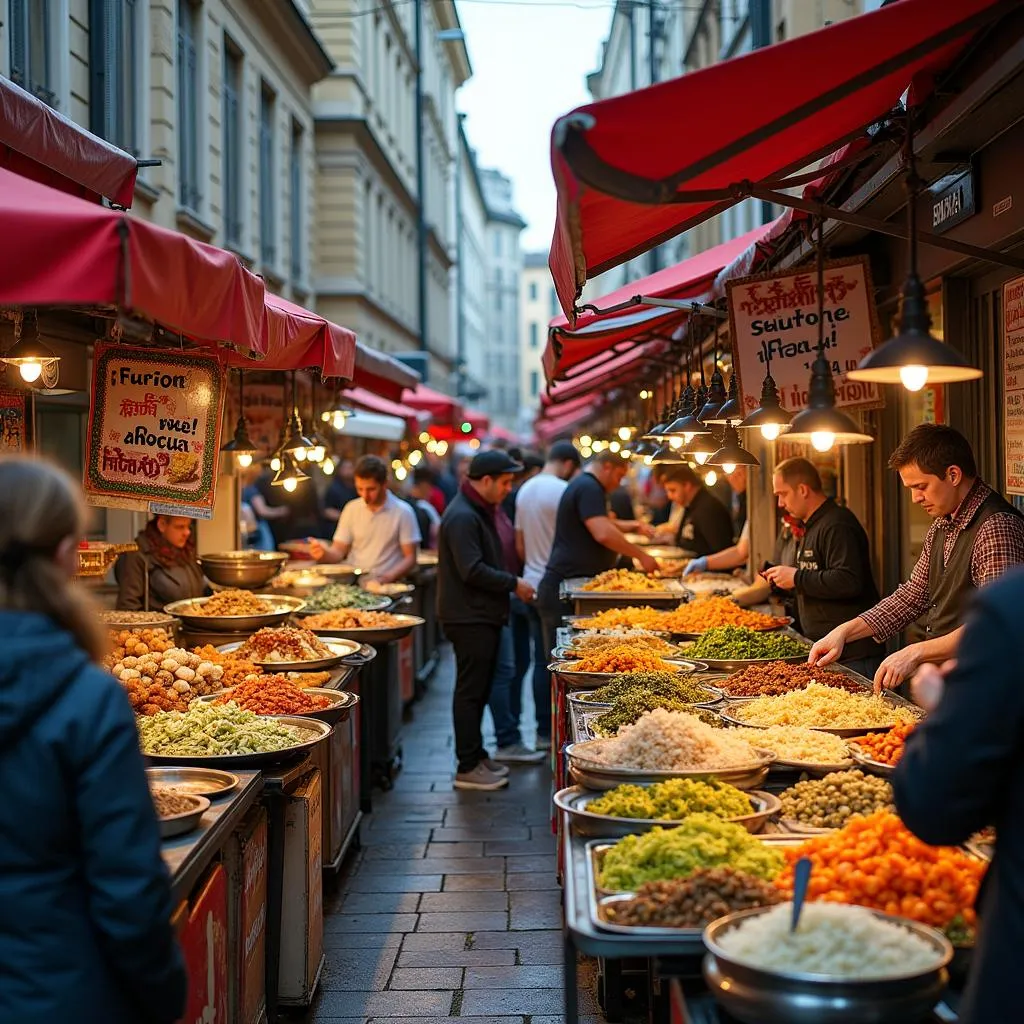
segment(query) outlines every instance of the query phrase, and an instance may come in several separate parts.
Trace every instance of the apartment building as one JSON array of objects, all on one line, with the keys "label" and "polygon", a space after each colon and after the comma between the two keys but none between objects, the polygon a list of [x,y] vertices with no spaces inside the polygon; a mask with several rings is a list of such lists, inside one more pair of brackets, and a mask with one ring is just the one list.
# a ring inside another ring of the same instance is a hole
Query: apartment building
[{"label": "apartment building", "polygon": [[269,3],[258,0],[0,0],[0,72],[98,135],[145,160],[160,161],[141,170],[132,214],[234,251],[276,291],[306,304],[312,300],[313,181],[315,173],[312,88],[333,66],[299,4],[291,0]]},{"label": "apartment building", "polygon": [[359,13],[348,0],[310,0],[310,21],[334,62],[334,70],[315,88],[316,182],[317,235],[315,284],[319,312],[351,327],[369,346],[417,361],[430,386],[450,391],[456,360],[456,339],[452,321],[453,268],[456,256],[455,182],[458,130],[454,94],[472,73],[453,0],[388,0]]},{"label": "apartment building", "polygon": [[547,330],[550,320],[561,312],[548,267],[548,252],[528,252],[524,254],[520,282],[520,345],[520,395],[519,432],[527,435],[531,433],[545,383],[542,365],[542,358],[547,339]]}]

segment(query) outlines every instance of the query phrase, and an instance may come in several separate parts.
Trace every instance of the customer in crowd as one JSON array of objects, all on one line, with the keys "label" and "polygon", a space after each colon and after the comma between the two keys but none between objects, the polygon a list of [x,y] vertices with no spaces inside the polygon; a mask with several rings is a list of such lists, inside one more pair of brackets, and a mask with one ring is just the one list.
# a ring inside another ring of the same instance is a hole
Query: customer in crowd
[{"label": "customer in crowd", "polygon": [[[821,479],[815,466],[805,458],[791,458],[780,463],[774,470],[773,489],[780,508],[804,524],[805,531],[797,550],[796,567],[777,565],[764,572],[767,580],[777,588],[795,593],[802,630],[810,640],[819,640],[838,625],[873,606],[878,601],[878,591],[873,579],[868,536],[854,513],[824,495]],[[869,678],[873,678],[881,661],[877,646],[867,638],[847,644],[843,652],[843,664]]]},{"label": "customer in crowd", "polygon": [[883,659],[874,680],[876,691],[895,688],[924,663],[940,664],[957,654],[966,602],[976,589],[1004,574],[1011,567],[1024,562],[1024,516],[980,479],[974,455],[967,439],[953,428],[935,423],[915,426],[889,459],[889,467],[898,472],[913,501],[935,520],[925,538],[922,551],[909,580],[875,606],[835,628],[813,646],[809,664],[825,666],[842,658],[846,644],[871,637],[880,644],[920,619],[927,639],[907,646]]},{"label": "customer in crowd", "polygon": [[394,582],[406,576],[416,566],[416,552],[422,539],[414,511],[409,504],[396,497],[387,487],[388,467],[380,457],[368,455],[359,459],[354,471],[355,486],[360,499],[348,503],[342,511],[332,543],[326,547],[316,538],[308,538],[310,555],[317,561],[332,563],[347,561],[361,571],[365,577],[384,583]]},{"label": "customer in crowd", "polygon": [[482,743],[481,724],[498,661],[502,631],[509,618],[509,595],[513,593],[526,602],[534,599],[533,587],[507,569],[503,540],[496,522],[499,507],[521,467],[504,452],[491,450],[478,454],[470,464],[467,477],[442,519],[439,543],[438,572],[438,618],[452,644],[456,661],[456,680],[453,707],[457,768],[453,786],[460,789],[496,790],[508,784],[508,769],[490,758]]},{"label": "customer in crowd", "polygon": [[910,735],[892,781],[897,810],[907,827],[925,843],[940,846],[958,846],[984,827],[995,826],[995,856],[985,876],[977,902],[979,929],[966,988],[958,1013],[960,1024],[1016,1024],[1022,1018],[1019,1003],[1019,950],[1024,947],[1024,890],[1020,882],[1024,853],[1024,635],[1020,628],[1020,610],[1024,603],[1024,570],[1016,567],[972,595],[956,662],[947,662],[941,670],[930,663],[918,670],[911,687],[915,701],[929,713]]},{"label": "customer in crowd", "polygon": [[730,546],[734,541],[732,520],[726,507],[709,492],[700,476],[686,464],[671,464],[666,466],[661,478],[666,493],[676,507],[682,509],[681,519],[670,518],[669,525],[658,528],[659,535],[670,531],[674,525],[674,544],[692,558],[708,555]]},{"label": "customer in crowd", "polygon": [[510,520],[514,521],[518,494],[523,485],[543,470],[545,462],[541,456],[534,452],[527,452],[523,454],[517,454],[518,449],[512,449],[509,453],[512,458],[520,462],[524,468],[514,481],[512,490],[503,503],[503,507]]},{"label": "customer in crowd", "polygon": [[122,610],[161,610],[166,604],[202,596],[206,589],[206,582],[199,564],[192,532],[192,521],[186,517],[159,515],[151,519],[136,538],[137,551],[122,553],[115,564],[115,578],[118,584],[117,609]]},{"label": "customer in crowd", "polygon": [[413,471],[409,494],[416,510],[421,534],[423,538],[422,545],[425,549],[436,550],[437,542],[444,502],[442,496],[442,508],[439,512],[433,499],[435,493],[440,494],[436,484],[436,475],[433,470],[426,466],[417,466]]},{"label": "customer in crowd", "polygon": [[545,649],[550,652],[555,646],[556,632],[563,616],[571,614],[571,603],[562,600],[559,593],[561,584],[566,579],[592,576],[612,568],[619,555],[635,559],[645,572],[656,572],[657,561],[623,536],[628,532],[641,532],[650,537],[654,532],[650,527],[635,521],[611,519],[608,514],[607,498],[621,483],[628,469],[625,461],[617,454],[605,450],[593,456],[585,468],[567,487],[559,502],[551,554],[537,593],[537,607],[542,623]]},{"label": "customer in crowd", "polygon": [[97,613],[73,585],[86,514],[77,485],[64,473],[44,463],[22,458],[0,459],[0,631],[4,637],[0,681],[0,891],[0,1020],[14,1024],[174,1024],[186,1009],[187,977],[171,923],[171,888],[131,707],[123,687],[99,666],[106,638]]},{"label": "customer in crowd", "polygon": [[253,480],[243,489],[243,499],[253,510],[259,522],[263,524],[260,533],[261,543],[265,545],[264,550],[275,550],[278,544],[293,538],[287,526],[292,514],[292,507],[285,501],[286,495],[277,493],[284,489],[270,486],[274,475],[267,466],[256,470]]},{"label": "customer in crowd", "polygon": [[[524,564],[523,578],[536,590],[539,586],[550,557],[554,539],[558,507],[569,481],[580,470],[581,454],[569,441],[558,441],[549,449],[543,471],[524,484],[520,491],[514,526],[517,551]],[[541,750],[551,746],[551,699],[550,674],[547,668],[552,648],[545,646],[540,616],[535,606],[512,598],[514,625],[518,604],[522,610],[519,614],[526,619],[532,653],[532,691],[536,716],[536,747]],[[521,699],[517,701],[513,690],[512,710],[518,719]]]},{"label": "customer in crowd", "polygon": [[333,478],[324,495],[322,513],[325,520],[329,525],[329,529],[333,531],[336,527],[342,511],[349,502],[358,499],[354,481],[354,464],[351,459],[346,458],[341,460],[336,468]]},{"label": "customer in crowd", "polygon": [[636,516],[630,492],[625,485],[620,485],[609,496],[608,503],[610,512],[617,520],[635,520]]},{"label": "customer in crowd", "polygon": [[244,472],[242,476],[241,507],[242,521],[245,527],[243,532],[244,547],[255,550],[272,551],[276,548],[269,520],[260,512],[270,512],[272,517],[276,511],[288,511],[283,506],[281,510],[268,509],[255,485],[262,471],[258,465],[254,465]]}]

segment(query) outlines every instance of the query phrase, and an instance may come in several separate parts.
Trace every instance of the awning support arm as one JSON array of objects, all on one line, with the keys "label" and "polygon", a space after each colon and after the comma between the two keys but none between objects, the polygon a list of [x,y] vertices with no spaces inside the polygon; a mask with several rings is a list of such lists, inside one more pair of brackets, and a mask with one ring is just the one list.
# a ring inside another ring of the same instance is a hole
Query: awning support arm
[{"label": "awning support arm", "polygon": [[610,307],[602,308],[588,303],[577,307],[577,314],[590,311],[596,315],[602,315],[618,312],[641,305],[689,311],[693,314],[699,314],[725,319],[728,314],[715,307],[690,300],[682,300],[636,295],[625,301]]}]

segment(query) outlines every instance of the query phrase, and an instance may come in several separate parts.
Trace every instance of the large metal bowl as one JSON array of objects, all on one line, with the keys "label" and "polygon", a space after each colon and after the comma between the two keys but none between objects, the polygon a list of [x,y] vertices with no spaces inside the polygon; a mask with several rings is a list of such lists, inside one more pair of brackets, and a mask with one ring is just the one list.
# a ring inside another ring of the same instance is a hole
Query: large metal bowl
[{"label": "large metal bowl", "polygon": [[191,631],[206,633],[251,633],[265,627],[283,624],[290,616],[299,612],[305,607],[305,602],[298,598],[281,595],[254,595],[268,607],[266,613],[260,614],[235,616],[227,615],[214,616],[201,614],[202,605],[210,598],[200,598],[181,600],[165,606],[164,611],[180,619]]},{"label": "large metal bowl", "polygon": [[733,1017],[745,1024],[907,1024],[925,1019],[939,1000],[948,982],[947,966],[953,957],[952,945],[939,932],[918,923],[872,911],[881,920],[900,925],[932,946],[936,953],[935,966],[925,971],[874,980],[838,980],[817,975],[770,971],[738,962],[722,949],[717,940],[740,922],[773,908],[756,908],[727,915],[706,927],[703,938],[708,954],[703,963],[704,978],[716,999]]},{"label": "large metal bowl", "polygon": [[[303,692],[315,696],[327,697],[332,702],[327,707],[307,712],[296,712],[294,717],[314,718],[332,725],[348,720],[352,709],[361,702],[359,696],[347,691],[317,687],[306,687]],[[202,696],[196,699],[205,703],[213,703],[226,696],[230,700],[234,687],[216,693]]]},{"label": "large metal bowl", "polygon": [[166,839],[186,834],[196,829],[199,825],[203,816],[212,804],[209,798],[193,794],[181,794],[194,802],[192,808],[186,811],[168,816],[162,816],[158,818],[161,838]]},{"label": "large metal bowl", "polygon": [[223,587],[253,590],[264,586],[281,571],[288,558],[287,553],[244,550],[201,555],[199,561],[204,573],[211,582]]}]

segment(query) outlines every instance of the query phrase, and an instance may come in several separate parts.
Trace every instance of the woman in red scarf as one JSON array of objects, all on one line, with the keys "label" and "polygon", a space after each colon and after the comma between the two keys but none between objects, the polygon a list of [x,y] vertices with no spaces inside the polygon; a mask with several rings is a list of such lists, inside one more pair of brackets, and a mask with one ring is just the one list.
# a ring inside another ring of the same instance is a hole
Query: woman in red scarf
[{"label": "woman in red scarf", "polygon": [[136,538],[138,551],[121,555],[115,566],[115,575],[119,588],[117,610],[159,610],[173,602],[202,596],[206,589],[206,583],[198,563],[190,518],[160,515],[150,520]]}]

